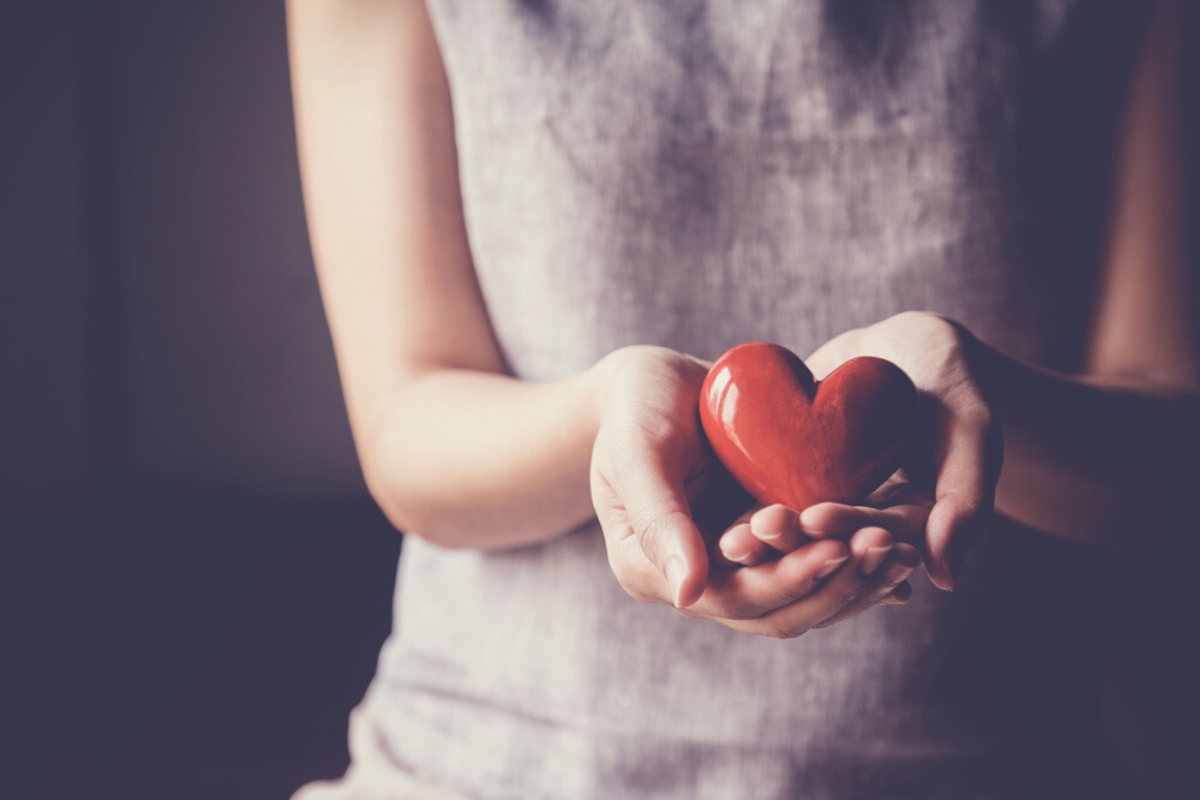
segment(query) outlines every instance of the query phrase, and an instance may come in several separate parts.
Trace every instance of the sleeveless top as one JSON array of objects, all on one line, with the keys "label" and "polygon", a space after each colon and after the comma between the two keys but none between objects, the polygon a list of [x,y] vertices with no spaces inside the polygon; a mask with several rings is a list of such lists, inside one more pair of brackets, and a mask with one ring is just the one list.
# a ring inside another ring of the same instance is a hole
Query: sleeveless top
[{"label": "sleeveless top", "polygon": [[[805,356],[834,335],[912,309],[945,313],[1009,354],[1059,369],[1077,369],[1100,251],[1116,117],[1138,20],[1123,3],[1056,0],[427,0],[451,83],[469,241],[496,335],[514,375],[541,382],[579,372],[616,347],[659,344],[709,359],[749,339],[779,342]],[[1088,719],[1095,657],[1093,620],[1063,583],[1090,577],[1071,549],[1002,519],[971,556],[953,594],[940,593],[919,573],[908,606],[883,608],[787,642],[753,637],[627,597],[609,569],[602,534],[594,522],[540,545],[499,552],[445,551],[410,536],[403,546],[393,633],[357,719],[373,754],[392,768],[479,798],[1014,798],[1050,781],[1047,764],[1076,765],[1073,788],[1098,771]]]}]

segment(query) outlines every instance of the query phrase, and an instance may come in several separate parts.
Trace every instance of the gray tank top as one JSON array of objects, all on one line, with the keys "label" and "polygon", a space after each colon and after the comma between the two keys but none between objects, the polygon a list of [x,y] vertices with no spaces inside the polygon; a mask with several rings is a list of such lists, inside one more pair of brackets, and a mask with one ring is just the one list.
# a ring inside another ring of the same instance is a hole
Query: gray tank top
[{"label": "gray tank top", "polygon": [[[710,359],[743,340],[775,340],[805,355],[835,334],[910,309],[933,310],[962,321],[983,339],[1017,356],[1067,370],[1077,365],[1098,251],[1111,127],[1130,19],[1117,3],[937,0],[428,0],[453,90],[464,199],[472,251],[495,331],[514,375],[539,382],[579,372],[613,349],[638,342],[664,345]],[[476,798],[1011,798],[1025,795],[1053,741],[1074,735],[1087,684],[1085,627],[1018,569],[1032,554],[1046,562],[1042,537],[1003,522],[975,552],[954,595],[940,594],[919,574],[913,600],[786,642],[751,637],[628,598],[608,568],[601,532],[591,523],[544,544],[498,553],[446,552],[409,536],[400,569],[394,632],[360,713],[387,760]]]}]

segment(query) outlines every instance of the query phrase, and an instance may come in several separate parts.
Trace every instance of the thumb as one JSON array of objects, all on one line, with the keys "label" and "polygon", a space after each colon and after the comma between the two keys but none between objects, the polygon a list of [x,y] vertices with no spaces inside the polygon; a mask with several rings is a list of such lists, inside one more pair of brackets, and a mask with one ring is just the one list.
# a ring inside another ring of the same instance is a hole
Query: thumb
[{"label": "thumb", "polygon": [[999,428],[989,414],[976,419],[952,421],[945,438],[941,462],[938,468],[935,493],[936,501],[930,513],[926,528],[927,569],[934,584],[944,590],[953,590],[954,575],[979,537],[990,523],[994,507],[995,489],[999,476],[1002,459],[1002,440]]},{"label": "thumb", "polygon": [[675,473],[660,455],[627,453],[615,459],[622,467],[617,470],[619,477],[614,488],[623,502],[634,534],[644,555],[655,566],[666,582],[670,599],[679,608],[690,606],[700,599],[707,583],[708,559],[704,540],[692,517],[684,486],[685,475]]}]

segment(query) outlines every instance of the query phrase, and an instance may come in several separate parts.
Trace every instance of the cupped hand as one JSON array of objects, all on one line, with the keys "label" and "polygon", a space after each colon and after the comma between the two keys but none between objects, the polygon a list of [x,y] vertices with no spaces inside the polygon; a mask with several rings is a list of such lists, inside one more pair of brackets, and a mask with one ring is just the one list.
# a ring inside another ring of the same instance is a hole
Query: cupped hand
[{"label": "cupped hand", "polygon": [[[709,364],[674,351],[650,347],[631,347],[612,353],[601,404],[601,422],[593,453],[591,475],[593,502],[604,533],[610,564],[621,586],[637,600],[672,604],[688,616],[710,618],[746,632],[786,639],[853,615],[887,598],[902,601],[906,594],[902,584],[921,561],[919,552],[909,544],[896,544],[892,533],[882,527],[868,527],[846,540],[833,536],[804,542],[781,557],[755,566],[721,569],[731,563],[716,553],[710,561],[709,543],[753,517],[756,511],[745,496],[737,491],[705,443],[697,416],[698,398]],[[700,507],[729,511],[725,496],[742,501],[743,516],[705,532]],[[766,535],[785,535],[775,530],[769,514],[757,526]]]},{"label": "cupped hand", "polygon": [[[831,538],[850,540],[858,531],[868,528],[880,528],[888,532],[895,541],[918,546],[922,545],[924,532],[932,501],[906,489],[902,492],[876,492],[867,500],[873,505],[853,506],[830,502],[819,503],[799,512],[779,504],[755,508],[722,534],[717,544],[717,549],[723,561],[742,566],[755,566],[780,557],[816,540]],[[894,485],[897,479],[893,477],[888,486]]]},{"label": "cupped hand", "polygon": [[928,313],[906,312],[866,328],[852,330],[835,338],[816,351],[806,362],[818,380],[852,357],[867,355],[884,358],[900,366],[910,376],[919,392],[921,410],[909,454],[901,472],[868,502],[869,507],[815,507],[804,511],[802,521],[818,530],[832,518],[858,519],[864,524],[878,525],[920,545],[931,581],[941,589],[952,589],[956,572],[976,540],[991,520],[1003,456],[1003,439],[997,418],[972,372],[972,353],[979,343],[964,327],[950,320]]},{"label": "cupped hand", "polygon": [[[745,567],[754,567],[771,562],[816,542],[831,539],[847,541],[852,552],[860,554],[858,567],[863,574],[871,574],[889,559],[916,566],[921,561],[919,548],[931,504],[922,497],[907,492],[892,490],[884,499],[879,491],[870,499],[878,505],[854,506],[828,502],[815,505],[800,513],[781,505],[761,507],[746,515],[722,534],[716,546],[723,560]],[[912,588],[906,579],[892,585],[889,592],[864,593],[849,604],[847,610],[829,622],[836,622],[879,604],[904,604],[911,596]]]}]

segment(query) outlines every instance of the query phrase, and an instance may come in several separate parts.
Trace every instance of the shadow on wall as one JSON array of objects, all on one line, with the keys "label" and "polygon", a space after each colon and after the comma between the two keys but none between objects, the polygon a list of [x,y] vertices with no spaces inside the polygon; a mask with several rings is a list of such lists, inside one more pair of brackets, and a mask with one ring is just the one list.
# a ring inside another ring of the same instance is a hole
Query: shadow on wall
[{"label": "shadow on wall", "polygon": [[283,3],[272,0],[191,4],[49,0],[0,10],[0,63],[5,113],[0,139],[0,568],[7,614],[5,716],[22,740],[5,793],[23,797],[281,797],[307,779],[338,775],[346,765],[346,716],[365,688],[390,621],[390,598],[400,540],[367,497],[355,458],[308,248],[292,127]]}]

